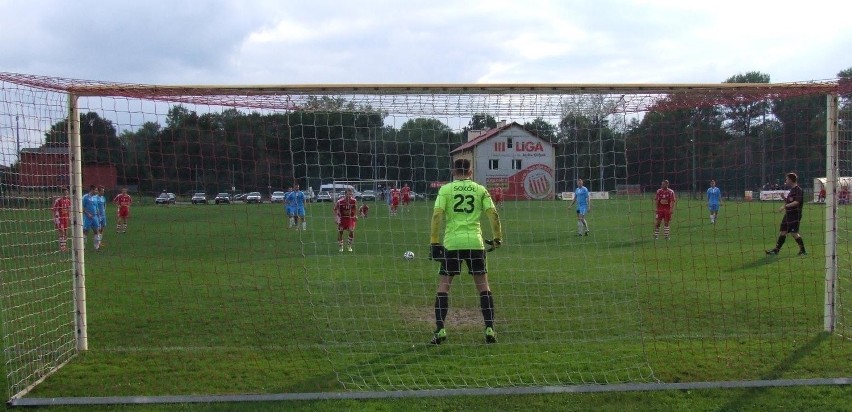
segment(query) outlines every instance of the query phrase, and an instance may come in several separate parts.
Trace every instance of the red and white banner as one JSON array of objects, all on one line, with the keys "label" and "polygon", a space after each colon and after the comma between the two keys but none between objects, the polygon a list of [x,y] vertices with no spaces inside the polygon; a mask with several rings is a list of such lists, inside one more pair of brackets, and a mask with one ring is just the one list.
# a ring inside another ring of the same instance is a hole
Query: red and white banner
[{"label": "red and white banner", "polygon": [[508,190],[506,194],[506,199],[553,199],[555,192],[555,181],[553,171],[549,166],[541,164],[535,164],[508,178]]},{"label": "red and white banner", "polygon": [[790,190],[762,190],[759,195],[759,199],[763,201],[779,201],[786,198],[786,197]]}]

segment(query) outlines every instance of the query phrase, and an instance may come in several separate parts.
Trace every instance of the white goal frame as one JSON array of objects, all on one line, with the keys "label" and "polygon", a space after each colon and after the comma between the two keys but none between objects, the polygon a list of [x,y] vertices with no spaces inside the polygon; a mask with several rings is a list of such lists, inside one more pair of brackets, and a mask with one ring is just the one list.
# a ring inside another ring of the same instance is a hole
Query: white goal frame
[{"label": "white goal frame", "polygon": [[[382,94],[395,95],[425,93],[430,94],[456,94],[539,93],[545,94],[596,93],[609,94],[674,94],[702,89],[719,91],[734,90],[759,90],[765,88],[815,88],[813,84],[501,84],[486,85],[470,84],[397,84],[222,86],[207,85],[169,86],[119,85],[93,82],[66,86],[62,90],[68,93],[68,128],[70,159],[70,183],[73,202],[72,245],[75,338],[77,353],[88,350],[85,255],[82,216],[80,201],[83,195],[79,98],[102,96],[135,96],[141,94],[168,101],[202,101],[206,104],[228,106],[228,94],[267,96],[281,94],[340,94],[361,95]],[[849,378],[809,380],[784,380],[740,382],[713,382],[697,384],[679,384],[673,383],[604,385],[605,390],[582,384],[568,390],[545,386],[512,390],[501,389],[463,390],[387,392],[361,392],[342,396],[338,394],[249,395],[225,397],[190,396],[86,398],[44,399],[23,399],[30,391],[71,360],[67,360],[12,396],[11,405],[153,403],[270,400],[335,399],[364,399],[378,397],[411,397],[503,393],[545,393],[656,390],[664,389],[785,386],[824,384],[849,385]],[[836,180],[839,175],[838,94],[832,85],[825,85],[826,107],[826,165],[825,252],[823,331],[834,332],[837,326],[838,251],[837,192]],[[392,183],[398,187],[400,180],[386,179],[335,180],[331,183],[354,185]]]}]

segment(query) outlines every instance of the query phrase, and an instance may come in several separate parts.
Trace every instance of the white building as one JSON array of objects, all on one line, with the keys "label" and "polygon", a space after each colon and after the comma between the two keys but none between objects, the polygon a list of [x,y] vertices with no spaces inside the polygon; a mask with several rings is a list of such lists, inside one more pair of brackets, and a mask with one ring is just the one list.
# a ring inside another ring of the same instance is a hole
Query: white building
[{"label": "white building", "polygon": [[469,131],[468,141],[450,152],[453,159],[464,158],[471,160],[474,181],[484,185],[491,191],[498,187],[502,188],[504,200],[541,199],[553,199],[555,195],[555,151],[553,145],[516,122],[507,124],[503,122],[496,128],[485,131]]}]

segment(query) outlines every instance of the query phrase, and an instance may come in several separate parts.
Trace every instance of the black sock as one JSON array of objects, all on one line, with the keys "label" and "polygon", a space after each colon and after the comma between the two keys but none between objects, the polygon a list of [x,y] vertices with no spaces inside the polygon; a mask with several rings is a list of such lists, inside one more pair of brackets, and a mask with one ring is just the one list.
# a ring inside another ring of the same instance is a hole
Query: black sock
[{"label": "black sock", "polygon": [[485,291],[480,293],[480,304],[483,317],[486,327],[493,327],[494,315],[494,310],[493,299],[492,295],[490,291]]},{"label": "black sock", "polygon": [[799,245],[800,249],[801,252],[805,252],[805,248],[804,243],[801,237],[799,238],[795,238],[796,243]]},{"label": "black sock", "polygon": [[436,296],[435,305],[436,331],[444,328],[444,321],[446,317],[448,310],[448,293],[444,292],[438,292]]},{"label": "black sock", "polygon": [[776,246],[776,250],[780,251],[786,239],[786,235],[780,235],[778,238]]}]

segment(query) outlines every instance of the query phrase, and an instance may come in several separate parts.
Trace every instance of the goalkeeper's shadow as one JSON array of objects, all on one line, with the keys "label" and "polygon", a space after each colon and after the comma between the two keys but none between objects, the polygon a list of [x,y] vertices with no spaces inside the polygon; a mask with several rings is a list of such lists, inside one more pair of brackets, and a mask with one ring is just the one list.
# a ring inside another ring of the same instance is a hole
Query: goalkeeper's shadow
[{"label": "goalkeeper's shadow", "polygon": [[732,266],[731,269],[733,271],[741,271],[748,270],[764,266],[769,265],[780,260],[784,260],[787,258],[780,258],[773,256],[768,256],[764,257],[760,257],[744,263],[738,266]]},{"label": "goalkeeper's shadow", "polygon": [[467,349],[462,345],[434,345],[426,342],[411,345],[401,344],[400,348],[353,364],[341,362],[336,366],[332,360],[331,371],[325,372],[301,381],[291,383],[285,391],[289,392],[309,391],[332,392],[347,390],[390,390],[375,383],[381,381],[381,377],[390,373],[399,374],[400,368],[405,367],[421,368],[425,369],[437,358],[459,359],[460,353],[464,353]]}]

